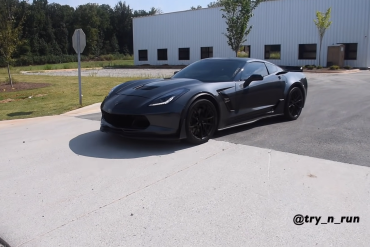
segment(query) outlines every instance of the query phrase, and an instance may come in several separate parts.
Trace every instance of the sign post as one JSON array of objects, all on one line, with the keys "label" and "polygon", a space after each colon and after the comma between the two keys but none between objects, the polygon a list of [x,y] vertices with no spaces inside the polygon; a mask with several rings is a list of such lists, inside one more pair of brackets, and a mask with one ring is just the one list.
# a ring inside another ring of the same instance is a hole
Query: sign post
[{"label": "sign post", "polygon": [[81,55],[80,55],[83,51],[86,45],[86,36],[82,29],[76,29],[72,37],[72,41],[73,47],[76,52],[78,56],[78,70],[79,90],[79,102],[82,107],[82,94],[81,75]]}]

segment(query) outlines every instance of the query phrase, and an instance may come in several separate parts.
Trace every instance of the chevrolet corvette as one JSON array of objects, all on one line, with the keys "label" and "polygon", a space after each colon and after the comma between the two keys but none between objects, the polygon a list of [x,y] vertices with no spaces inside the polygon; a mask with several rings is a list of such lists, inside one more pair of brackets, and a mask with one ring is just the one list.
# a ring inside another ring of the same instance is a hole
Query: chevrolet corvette
[{"label": "chevrolet corvette", "polygon": [[112,132],[128,138],[175,140],[185,139],[193,144],[201,144],[207,142],[215,132],[234,127],[255,122],[261,119],[284,115],[287,120],[296,120],[300,115],[305,104],[307,93],[307,80],[302,71],[288,71],[267,61],[257,59],[237,58],[210,58],[195,62],[174,74],[171,78],[138,80],[123,83],[113,88],[101,104],[102,117],[100,131],[105,132]]}]

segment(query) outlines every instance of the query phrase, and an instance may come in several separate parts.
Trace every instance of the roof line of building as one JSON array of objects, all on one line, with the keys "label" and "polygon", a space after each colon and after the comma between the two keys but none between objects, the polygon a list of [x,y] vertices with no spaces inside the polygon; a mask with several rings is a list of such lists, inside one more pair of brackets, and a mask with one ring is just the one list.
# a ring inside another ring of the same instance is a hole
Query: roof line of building
[{"label": "roof line of building", "polygon": [[159,14],[152,15],[146,16],[133,17],[133,19],[142,18],[146,18],[151,17],[164,15],[171,14],[186,12],[192,11],[196,11],[209,9],[222,8],[220,7],[210,7],[206,8],[196,9],[192,10],[194,9],[179,11],[171,12]]},{"label": "roof line of building", "polygon": [[[179,13],[192,11],[205,10],[210,9],[221,8],[223,7],[207,7],[198,9],[193,9],[178,11],[170,12],[166,13],[158,14],[147,16],[143,16],[133,17],[132,19],[142,18],[146,18],[155,16],[159,16],[163,15]],[[281,1],[279,0],[266,0],[265,2],[261,2],[261,4],[266,2],[275,1]]]}]

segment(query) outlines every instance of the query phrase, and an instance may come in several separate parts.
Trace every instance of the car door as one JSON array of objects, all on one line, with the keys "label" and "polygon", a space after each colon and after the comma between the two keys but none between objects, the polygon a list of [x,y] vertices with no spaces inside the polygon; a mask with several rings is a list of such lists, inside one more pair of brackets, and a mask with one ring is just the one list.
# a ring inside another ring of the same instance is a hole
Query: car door
[{"label": "car door", "polygon": [[280,101],[278,100],[284,99],[284,92],[286,84],[285,86],[285,80],[283,75],[275,75],[279,72],[283,71],[281,68],[271,63],[267,62],[265,62],[269,75],[270,78],[271,76],[271,80],[274,81],[273,86],[270,90],[271,90],[271,95],[272,95],[271,99],[275,102]]},{"label": "car door", "polygon": [[[241,73],[241,79],[237,87],[238,93],[237,106],[238,104],[238,117],[239,121],[243,121],[257,117],[268,113],[273,111],[274,106],[278,103],[281,96],[280,91],[284,92],[283,91],[282,83],[284,83],[278,75],[274,74],[269,74],[269,73],[264,62],[251,62],[246,65]],[[258,81],[252,81],[249,83],[245,83],[245,80],[251,76],[256,74],[262,76],[262,80]]]}]

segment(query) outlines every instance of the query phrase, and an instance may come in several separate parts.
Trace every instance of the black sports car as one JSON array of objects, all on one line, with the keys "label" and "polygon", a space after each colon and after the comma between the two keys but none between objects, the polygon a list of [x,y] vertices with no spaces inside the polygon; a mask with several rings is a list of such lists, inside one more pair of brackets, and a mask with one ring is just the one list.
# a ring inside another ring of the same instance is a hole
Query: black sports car
[{"label": "black sports car", "polygon": [[305,103],[307,92],[307,79],[303,73],[287,71],[269,62],[256,59],[232,58],[211,58],[201,60],[191,64],[168,79],[152,79],[132,81],[121,84],[113,88],[101,105],[102,118],[100,130],[104,132],[113,132],[126,137],[148,139],[185,139],[194,144],[200,144],[208,141],[216,131],[254,122],[264,118],[283,115],[290,120],[296,120],[300,115]]}]

